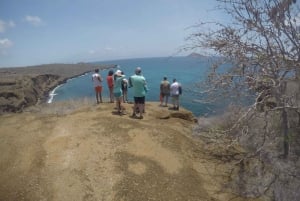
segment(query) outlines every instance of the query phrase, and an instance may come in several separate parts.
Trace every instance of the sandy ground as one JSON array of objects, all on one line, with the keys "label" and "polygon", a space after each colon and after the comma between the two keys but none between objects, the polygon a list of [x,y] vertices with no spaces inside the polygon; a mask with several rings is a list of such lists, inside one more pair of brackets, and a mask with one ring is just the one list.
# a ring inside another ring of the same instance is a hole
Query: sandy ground
[{"label": "sandy ground", "polygon": [[109,201],[113,200],[122,201],[209,201],[226,200],[237,201],[244,200],[231,193],[226,187],[229,177],[230,167],[206,153],[204,142],[192,136],[193,122],[178,118],[168,118],[170,111],[166,108],[159,107],[157,103],[148,103],[144,120],[130,118],[132,104],[126,104],[125,106],[129,114],[121,116],[114,114],[114,104],[104,103],[98,105],[94,104],[66,112],[66,107],[58,107],[54,109],[49,106],[44,108],[18,114],[8,114],[0,116],[0,200],[11,201],[27,200],[32,201],[40,200],[67,201]]}]

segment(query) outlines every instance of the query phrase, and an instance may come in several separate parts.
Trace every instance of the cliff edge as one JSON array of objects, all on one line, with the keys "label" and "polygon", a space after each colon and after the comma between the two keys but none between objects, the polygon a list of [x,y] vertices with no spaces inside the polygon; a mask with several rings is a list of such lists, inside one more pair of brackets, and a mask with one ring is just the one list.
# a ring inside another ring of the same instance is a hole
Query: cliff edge
[{"label": "cliff edge", "polygon": [[[121,116],[115,113],[114,104],[104,103],[97,105],[84,100],[76,102],[69,102],[35,106],[19,114],[6,114],[0,116],[0,165],[0,200],[62,200],[66,201],[70,200],[141,201],[152,200],[177,201],[207,201],[230,200],[240,201],[245,200],[253,201],[258,199],[243,199],[232,193],[226,185],[230,179],[230,172],[232,164],[224,162],[209,150],[210,145],[193,135],[193,129],[196,123],[192,113],[183,109],[179,111],[171,111],[164,107],[159,107],[159,103],[147,103],[144,120],[130,118],[132,104],[124,104],[128,114]],[[222,149],[218,149],[219,154],[224,154]]]}]

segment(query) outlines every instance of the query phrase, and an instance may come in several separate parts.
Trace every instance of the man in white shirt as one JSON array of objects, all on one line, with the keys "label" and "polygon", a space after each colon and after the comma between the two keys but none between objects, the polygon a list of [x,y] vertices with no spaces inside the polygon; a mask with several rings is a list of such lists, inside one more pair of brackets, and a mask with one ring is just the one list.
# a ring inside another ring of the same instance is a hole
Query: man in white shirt
[{"label": "man in white shirt", "polygon": [[95,91],[97,103],[98,105],[100,101],[102,104],[102,78],[100,74],[99,73],[99,69],[95,69],[95,73],[92,76],[92,80],[94,84]]},{"label": "man in white shirt", "polygon": [[170,87],[170,94],[172,98],[173,108],[170,109],[179,110],[179,97],[182,93],[182,88],[180,84],[178,83],[176,79],[173,79],[173,82]]}]

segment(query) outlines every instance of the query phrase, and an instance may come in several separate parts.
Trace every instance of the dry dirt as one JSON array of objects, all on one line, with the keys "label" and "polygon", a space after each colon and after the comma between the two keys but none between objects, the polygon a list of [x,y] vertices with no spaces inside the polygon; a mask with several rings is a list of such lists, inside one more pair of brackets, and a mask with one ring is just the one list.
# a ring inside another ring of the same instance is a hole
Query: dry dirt
[{"label": "dry dirt", "polygon": [[[83,106],[79,109],[65,112],[67,108],[63,107],[54,109],[49,106],[39,110],[14,114],[0,115],[0,200],[7,201],[35,200],[50,201],[136,201],[211,201],[224,200],[238,201],[245,200],[231,193],[226,187],[229,177],[229,167],[206,153],[204,142],[192,136],[192,130],[195,122],[173,117],[168,109],[159,107],[157,103],[147,103],[145,118],[141,120],[130,118],[132,104],[126,104],[125,106],[129,114],[121,116],[114,114],[114,104],[103,103],[98,105]],[[190,115],[189,111],[182,111],[183,114]]]}]

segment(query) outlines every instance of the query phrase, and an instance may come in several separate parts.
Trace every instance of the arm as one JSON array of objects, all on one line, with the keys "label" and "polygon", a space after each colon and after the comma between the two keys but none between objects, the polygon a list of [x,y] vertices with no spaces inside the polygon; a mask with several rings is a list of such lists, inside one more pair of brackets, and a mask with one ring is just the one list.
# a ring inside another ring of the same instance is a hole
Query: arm
[{"label": "arm", "polygon": [[130,76],[128,81],[129,85],[129,88],[132,87],[132,83],[131,78]]},{"label": "arm", "polygon": [[145,79],[144,84],[144,88],[145,92],[148,92],[148,89],[147,84]]},{"label": "arm", "polygon": [[96,78],[101,82],[102,82],[102,77],[100,75]]},{"label": "arm", "polygon": [[180,84],[178,88],[179,94],[180,96],[182,93],[182,86]]}]

